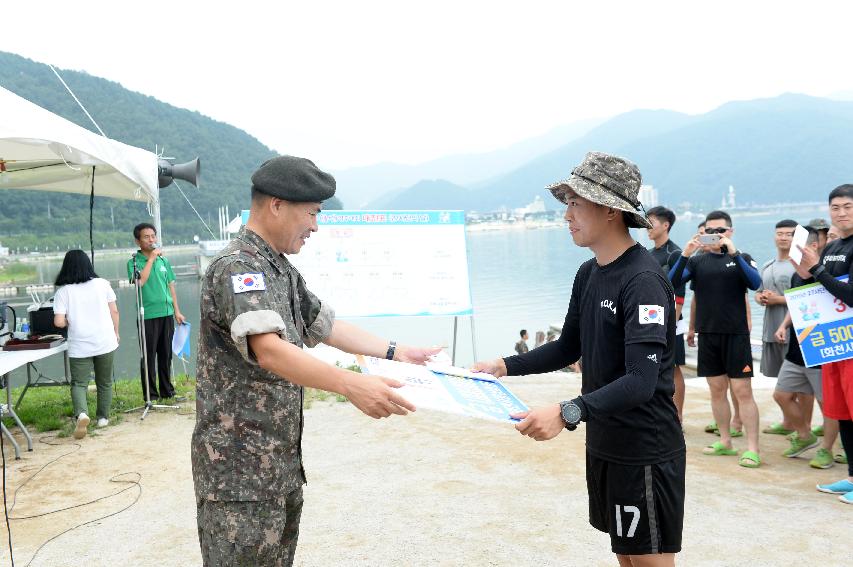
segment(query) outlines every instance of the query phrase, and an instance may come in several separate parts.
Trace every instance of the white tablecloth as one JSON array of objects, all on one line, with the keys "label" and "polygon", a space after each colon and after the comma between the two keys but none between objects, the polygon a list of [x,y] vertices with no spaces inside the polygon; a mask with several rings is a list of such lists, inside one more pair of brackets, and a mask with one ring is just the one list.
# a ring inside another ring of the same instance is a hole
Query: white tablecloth
[{"label": "white tablecloth", "polygon": [[18,351],[8,351],[0,350],[0,376],[4,375],[24,366],[29,363],[37,361],[62,352],[67,351],[68,346],[67,342],[63,342],[62,344],[53,348],[47,349],[22,350]]}]

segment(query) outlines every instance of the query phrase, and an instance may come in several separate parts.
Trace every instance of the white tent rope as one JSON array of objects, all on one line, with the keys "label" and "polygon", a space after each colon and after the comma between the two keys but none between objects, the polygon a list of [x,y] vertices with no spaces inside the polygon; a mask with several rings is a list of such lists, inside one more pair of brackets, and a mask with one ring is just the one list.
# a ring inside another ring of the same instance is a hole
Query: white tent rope
[{"label": "white tent rope", "polygon": [[56,70],[51,64],[47,64],[62,84],[78,105],[95,126],[102,136],[107,137],[106,135],[88,111],[84,106],[79,100],[71,89],[66,83]]},{"label": "white tent rope", "polygon": [[196,209],[190,201],[184,192],[180,187],[176,180],[173,179],[173,184],[177,187],[179,191],[186,201],[190,206],[204,226],[211,235],[214,240],[217,239],[216,235],[212,231]]}]

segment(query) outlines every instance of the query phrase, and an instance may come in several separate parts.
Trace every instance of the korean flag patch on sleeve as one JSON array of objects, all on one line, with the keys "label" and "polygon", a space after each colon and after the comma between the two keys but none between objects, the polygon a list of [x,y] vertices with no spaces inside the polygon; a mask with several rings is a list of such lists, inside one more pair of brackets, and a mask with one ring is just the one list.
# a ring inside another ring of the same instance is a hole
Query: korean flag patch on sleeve
[{"label": "korean flag patch on sleeve", "polygon": [[665,325],[664,307],[656,305],[639,305],[639,324],[654,324]]},{"label": "korean flag patch on sleeve", "polygon": [[264,278],[262,273],[246,273],[242,274],[234,275],[231,276],[234,294],[252,291],[266,290]]}]

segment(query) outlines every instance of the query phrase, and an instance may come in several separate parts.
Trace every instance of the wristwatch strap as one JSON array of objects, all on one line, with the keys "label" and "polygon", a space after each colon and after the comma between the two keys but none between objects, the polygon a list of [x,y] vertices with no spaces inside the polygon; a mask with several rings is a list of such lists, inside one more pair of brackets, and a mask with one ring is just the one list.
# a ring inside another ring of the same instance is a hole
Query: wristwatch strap
[{"label": "wristwatch strap", "polygon": [[393,360],[396,348],[396,341],[392,340],[391,339],[385,358],[388,360]]}]

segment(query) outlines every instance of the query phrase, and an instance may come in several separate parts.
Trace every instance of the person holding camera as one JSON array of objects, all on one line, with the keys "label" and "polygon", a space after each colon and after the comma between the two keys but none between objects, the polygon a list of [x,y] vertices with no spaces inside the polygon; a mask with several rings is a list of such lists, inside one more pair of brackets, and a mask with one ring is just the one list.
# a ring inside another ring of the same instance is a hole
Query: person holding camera
[{"label": "person holding camera", "polygon": [[[734,232],[730,215],[723,211],[713,211],[706,216],[705,235],[696,234],[685,245],[681,256],[669,274],[674,288],[692,280],[697,308],[696,319],[696,330],[699,334],[697,374],[706,378],[710,387],[712,412],[719,430],[720,440],[702,450],[707,455],[738,455],[732,445],[731,426],[732,413],[727,394],[730,385],[738,402],[747,437],[748,449],[740,456],[739,465],[749,468],[757,468],[761,464],[758,442],[759,414],[753,395],[750,379],[753,375],[753,362],[750,340],[750,333],[744,299],[748,289],[757,290],[761,284],[761,278],[753,258],[737,249],[731,238]],[[700,255],[693,255],[700,248],[705,252]]]},{"label": "person holding camera", "polygon": [[[145,384],[146,377],[148,381],[149,401],[158,398],[174,398],[175,392],[171,379],[172,341],[176,322],[182,325],[186,320],[178,306],[175,283],[176,279],[170,263],[162,254],[162,248],[158,246],[156,228],[149,223],[142,223],[133,228],[133,235],[140,250],[127,263],[128,280],[134,282],[134,274],[138,271],[144,314],[144,329],[146,342],[147,370],[147,378],[141,364],[141,377],[144,395],[146,391]],[[160,381],[155,380],[155,372]]]},{"label": "person holding camera", "polygon": [[97,427],[108,425],[112,396],[112,381],[113,359],[119,340],[119,315],[116,305],[116,296],[108,281],[98,277],[88,256],[81,250],[70,250],[66,254],[54,284],[59,288],[54,297],[54,326],[68,329],[68,351],[71,380],[71,395],[76,425],[73,435],[75,439],[81,439],[86,435],[89,422],[87,392],[90,372],[94,369],[97,392]]}]

